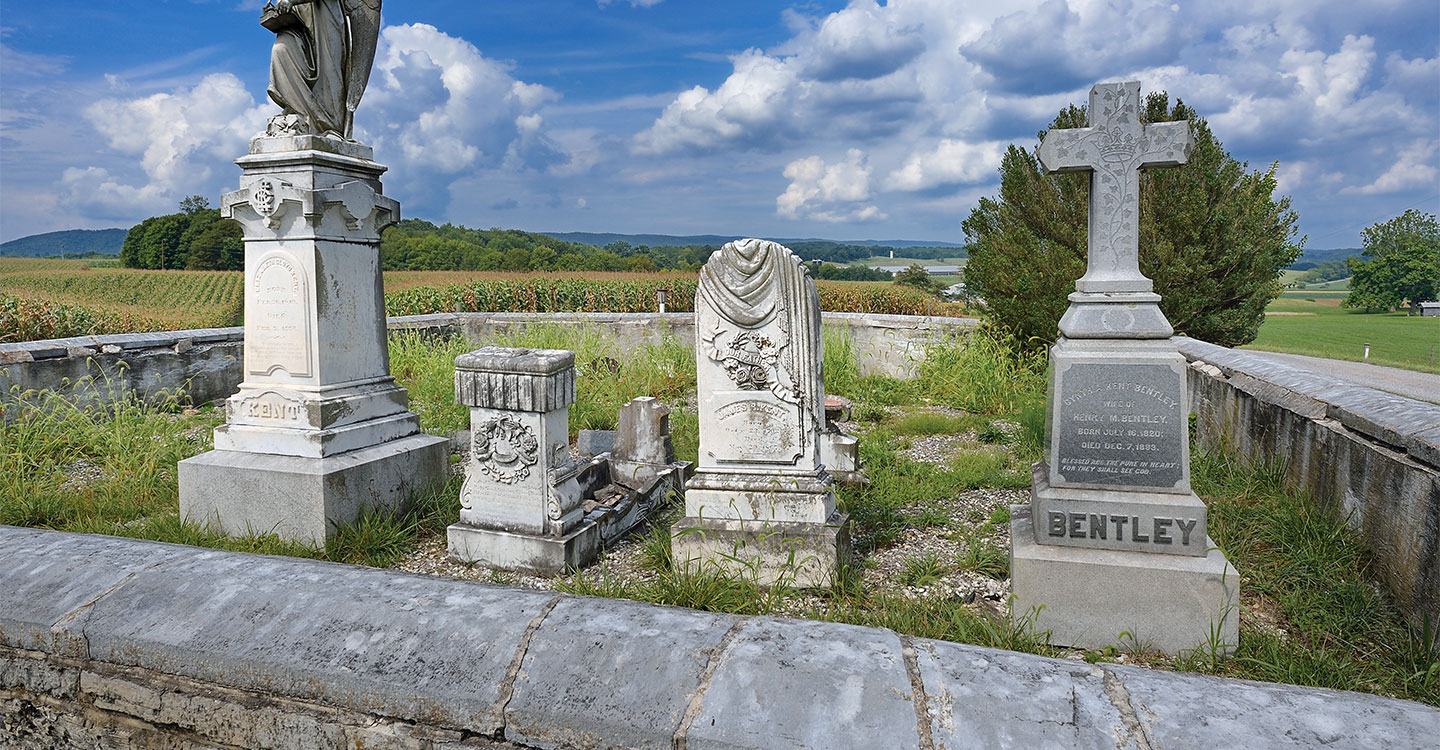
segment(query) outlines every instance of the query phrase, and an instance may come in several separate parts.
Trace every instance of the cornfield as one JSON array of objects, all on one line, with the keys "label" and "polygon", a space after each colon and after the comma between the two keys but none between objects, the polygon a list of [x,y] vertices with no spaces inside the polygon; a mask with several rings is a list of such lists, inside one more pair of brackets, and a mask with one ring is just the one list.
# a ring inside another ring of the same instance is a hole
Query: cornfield
[{"label": "cornfield", "polygon": [[0,343],[72,337],[77,336],[148,331],[160,329],[154,321],[120,313],[101,311],[78,305],[53,303],[45,300],[27,299],[0,292]]},{"label": "cornfield", "polygon": [[[439,287],[418,287],[386,294],[387,311],[391,315],[413,315],[455,312],[601,312],[624,313],[653,312],[657,310],[656,292],[662,288],[668,291],[667,311],[691,313],[698,283],[695,276],[680,276],[616,279],[529,277],[479,280]],[[827,311],[906,315],[946,314],[941,303],[920,291],[888,284],[860,284],[848,282],[819,282],[818,288],[822,309]]]},{"label": "cornfield", "polygon": [[[236,272],[210,271],[149,271],[129,269],[98,269],[86,266],[84,261],[63,261],[8,258],[0,275],[0,292],[26,301],[26,314],[36,314],[54,323],[72,321],[55,330],[75,331],[66,335],[79,335],[235,325],[240,322],[243,306],[243,274]],[[20,322],[0,324],[0,336],[19,341],[17,330],[33,327]]]},{"label": "cornfield", "polygon": [[[154,271],[91,268],[82,261],[57,261],[0,258],[0,342],[83,335],[239,325],[243,312],[243,274],[238,272]],[[698,277],[683,273],[545,274],[407,271],[386,273],[386,307],[390,316],[459,312],[656,312],[658,289],[668,290],[667,310],[675,312],[692,312]],[[912,315],[952,314],[954,308],[916,290],[891,284],[821,281],[818,286],[822,307],[825,311]]]}]

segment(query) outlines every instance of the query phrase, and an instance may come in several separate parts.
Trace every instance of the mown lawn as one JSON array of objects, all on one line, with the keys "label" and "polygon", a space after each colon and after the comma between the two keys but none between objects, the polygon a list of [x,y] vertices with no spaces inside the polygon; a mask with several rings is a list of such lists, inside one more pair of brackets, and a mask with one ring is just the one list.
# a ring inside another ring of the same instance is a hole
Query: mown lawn
[{"label": "mown lawn", "polygon": [[[1256,338],[1247,348],[1369,363],[1440,374],[1440,318],[1422,318],[1404,313],[1364,313],[1339,306],[1347,294],[1341,292],[1288,292],[1267,307],[1267,317]],[[1370,343],[1370,359],[1364,359],[1364,347]]]}]

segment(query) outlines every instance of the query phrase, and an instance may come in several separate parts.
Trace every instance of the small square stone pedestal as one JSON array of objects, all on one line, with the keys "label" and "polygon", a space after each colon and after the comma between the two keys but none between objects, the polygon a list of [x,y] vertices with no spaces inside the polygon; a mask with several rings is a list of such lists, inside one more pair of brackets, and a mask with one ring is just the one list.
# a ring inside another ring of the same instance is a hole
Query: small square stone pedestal
[{"label": "small square stone pedestal", "polygon": [[568,408],[575,400],[574,353],[569,351],[487,347],[457,357],[455,377],[456,402],[470,407],[472,446],[461,496],[460,521],[447,529],[449,554],[459,560],[508,569],[549,574],[580,567],[595,557],[602,541],[597,524],[585,523],[581,489],[576,479],[579,467],[569,459]]},{"label": "small square stone pedestal", "polygon": [[399,205],[381,193],[380,175],[385,171],[363,144],[316,136],[259,137],[251,142],[251,154],[241,158],[243,188],[222,197],[221,214],[242,224],[246,246],[244,380],[226,404],[226,423],[215,430],[215,450],[178,464],[181,517],[231,535],[276,534],[288,541],[318,546],[340,526],[355,521],[366,509],[399,509],[414,495],[444,481],[449,441],[420,433],[417,416],[408,410],[408,395],[390,375],[379,249],[381,230],[399,218]]}]

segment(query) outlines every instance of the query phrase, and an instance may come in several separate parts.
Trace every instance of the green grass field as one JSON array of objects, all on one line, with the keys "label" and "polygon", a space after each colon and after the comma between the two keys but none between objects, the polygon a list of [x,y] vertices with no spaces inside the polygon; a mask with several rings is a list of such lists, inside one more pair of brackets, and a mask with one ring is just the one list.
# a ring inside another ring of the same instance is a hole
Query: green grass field
[{"label": "green grass field", "polygon": [[[1298,291],[1285,293],[1267,308],[1267,317],[1255,340],[1245,348],[1355,361],[1440,374],[1440,318],[1422,318],[1404,313],[1360,313],[1340,306],[1347,293]],[[1369,360],[1364,359],[1364,345],[1371,344]]]}]

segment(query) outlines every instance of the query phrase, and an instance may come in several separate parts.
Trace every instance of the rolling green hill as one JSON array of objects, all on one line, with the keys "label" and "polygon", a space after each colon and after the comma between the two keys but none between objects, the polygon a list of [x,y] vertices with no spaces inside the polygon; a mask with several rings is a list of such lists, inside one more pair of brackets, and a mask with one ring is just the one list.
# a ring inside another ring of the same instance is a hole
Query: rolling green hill
[{"label": "rolling green hill", "polygon": [[119,228],[99,230],[67,230],[23,237],[0,244],[0,257],[43,257],[65,255],[81,256],[88,254],[118,255],[128,230]]}]

